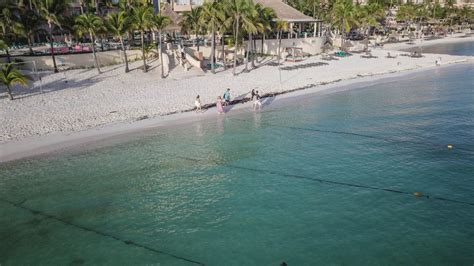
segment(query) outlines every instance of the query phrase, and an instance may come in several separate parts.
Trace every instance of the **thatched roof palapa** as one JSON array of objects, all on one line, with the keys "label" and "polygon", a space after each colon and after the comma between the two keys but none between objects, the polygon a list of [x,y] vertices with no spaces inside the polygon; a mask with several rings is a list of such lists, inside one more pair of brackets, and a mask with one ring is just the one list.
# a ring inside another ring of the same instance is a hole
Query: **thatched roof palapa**
[{"label": "thatched roof palapa", "polygon": [[170,4],[168,3],[163,3],[161,7],[161,14],[170,18],[172,22],[165,29],[165,31],[181,31],[181,28],[180,23],[182,19],[182,18],[179,14],[172,10],[172,8]]},{"label": "thatched roof palapa", "polygon": [[302,13],[290,6],[280,0],[254,0],[254,3],[259,3],[266,7],[272,8],[275,12],[278,18],[279,19],[290,23],[301,22],[311,23],[312,22],[320,22],[321,20],[313,18]]}]

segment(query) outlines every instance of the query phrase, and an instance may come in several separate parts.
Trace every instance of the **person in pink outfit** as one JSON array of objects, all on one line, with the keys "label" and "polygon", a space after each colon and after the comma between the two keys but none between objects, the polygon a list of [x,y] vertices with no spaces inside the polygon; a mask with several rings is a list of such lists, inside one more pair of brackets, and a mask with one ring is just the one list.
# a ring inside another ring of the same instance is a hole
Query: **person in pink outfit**
[{"label": "person in pink outfit", "polygon": [[216,105],[218,113],[221,114],[225,113],[224,112],[223,106],[223,102],[221,96],[218,96],[217,99]]}]

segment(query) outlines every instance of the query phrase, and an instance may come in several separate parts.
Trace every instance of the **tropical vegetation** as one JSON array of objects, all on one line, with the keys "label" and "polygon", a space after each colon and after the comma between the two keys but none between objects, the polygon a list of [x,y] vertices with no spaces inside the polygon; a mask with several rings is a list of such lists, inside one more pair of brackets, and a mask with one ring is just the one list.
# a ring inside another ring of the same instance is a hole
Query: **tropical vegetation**
[{"label": "tropical vegetation", "polygon": [[0,84],[4,85],[6,87],[6,91],[10,100],[14,99],[12,94],[11,87],[12,86],[16,84],[22,85],[23,86],[27,86],[28,84],[29,77],[23,74],[15,68],[13,64],[11,63],[10,63],[3,66],[0,71]]}]

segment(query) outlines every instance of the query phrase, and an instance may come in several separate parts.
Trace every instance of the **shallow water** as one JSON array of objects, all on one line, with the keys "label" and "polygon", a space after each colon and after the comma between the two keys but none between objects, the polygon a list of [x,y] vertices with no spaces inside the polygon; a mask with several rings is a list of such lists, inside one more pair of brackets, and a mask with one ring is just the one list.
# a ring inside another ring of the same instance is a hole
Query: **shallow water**
[{"label": "shallow water", "polygon": [[[316,94],[293,100],[267,102],[263,112],[230,114],[206,121],[154,132],[114,146],[63,153],[42,158],[0,165],[0,265],[58,264],[102,264],[115,265],[138,264],[187,265],[198,263],[209,265],[277,265],[284,260],[290,265],[471,265],[474,260],[474,67],[467,64],[404,76],[397,81],[329,94]],[[414,197],[413,192],[421,192],[421,197]]]}]

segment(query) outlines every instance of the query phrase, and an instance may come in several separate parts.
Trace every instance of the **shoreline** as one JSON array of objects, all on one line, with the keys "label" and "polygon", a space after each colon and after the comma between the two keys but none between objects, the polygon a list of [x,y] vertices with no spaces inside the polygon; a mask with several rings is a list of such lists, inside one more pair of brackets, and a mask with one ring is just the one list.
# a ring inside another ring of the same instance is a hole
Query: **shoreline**
[{"label": "shoreline", "polygon": [[421,39],[417,39],[411,44],[407,41],[400,42],[396,43],[390,43],[384,44],[384,49],[400,50],[401,51],[412,48],[421,47],[426,47],[443,44],[461,43],[466,42],[473,42],[474,35],[467,36],[464,32],[463,34],[458,33],[443,38],[427,40]]},{"label": "shoreline", "polygon": [[[83,130],[64,133],[58,132],[46,135],[29,137],[19,140],[0,143],[0,164],[60,153],[74,148],[83,149],[97,148],[127,141],[137,136],[162,128],[182,126],[195,122],[210,120],[218,115],[215,111],[215,104],[211,104],[203,114],[195,114],[193,109],[185,110],[163,115],[131,121],[121,121]],[[394,82],[397,78],[430,71],[439,67],[433,66],[408,69],[397,71],[389,71],[356,76],[330,82],[323,82],[280,92],[263,94],[261,98],[275,97],[273,103],[285,101],[294,101],[303,96],[321,95],[356,89],[367,86],[387,82]],[[234,104],[231,113],[227,113],[222,117],[238,115],[245,112],[252,112],[249,108],[252,104],[248,102],[239,102]],[[452,67],[467,64],[472,64],[472,60],[461,60],[456,62],[444,63],[441,67]]]},{"label": "shoreline", "polygon": [[[185,71],[178,68],[166,79],[157,78],[159,67],[155,67],[146,74],[136,69],[124,75],[122,67],[108,67],[100,76],[93,70],[74,70],[43,77],[43,94],[38,90],[20,91],[17,100],[0,99],[0,163],[38,155],[89,142],[96,142],[105,138],[150,128],[179,125],[214,117],[213,111],[216,95],[221,95],[224,88],[231,88],[234,101],[238,102],[245,101],[252,89],[258,90],[263,97],[276,97],[278,100],[326,91],[333,92],[332,88],[353,87],[360,83],[380,82],[384,79],[437,68],[434,61],[442,57],[441,67],[463,64],[474,65],[474,56],[465,56],[441,54],[426,54],[421,58],[414,58],[403,56],[406,52],[394,49],[404,49],[403,45],[410,47],[417,46],[404,43],[396,43],[383,48],[373,48],[372,53],[375,59],[367,59],[355,53],[350,56],[327,61],[323,60],[320,55],[306,58],[300,62],[283,62],[280,72],[274,58],[265,58],[257,62],[259,66],[244,74],[243,64],[237,68],[238,75],[232,76],[232,69],[224,70],[215,75],[193,71]],[[460,42],[474,42],[474,36],[460,38],[458,34],[446,38],[429,41],[429,45]],[[204,114],[194,114],[194,96],[201,95],[202,105],[210,110]],[[236,103],[232,108],[232,113],[237,113],[245,104]],[[131,69],[141,66],[139,62],[131,64]],[[387,53],[395,55],[395,59],[386,57]]]}]

